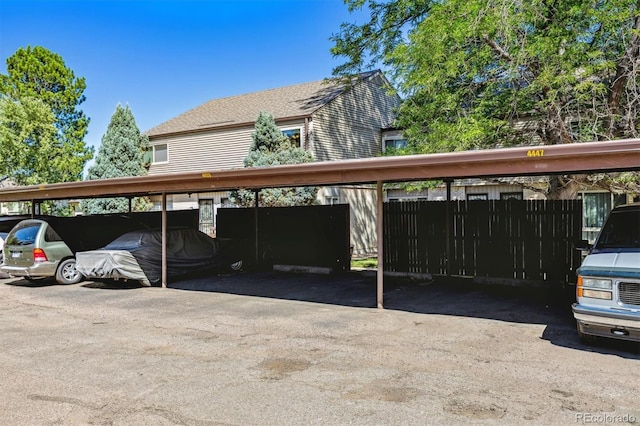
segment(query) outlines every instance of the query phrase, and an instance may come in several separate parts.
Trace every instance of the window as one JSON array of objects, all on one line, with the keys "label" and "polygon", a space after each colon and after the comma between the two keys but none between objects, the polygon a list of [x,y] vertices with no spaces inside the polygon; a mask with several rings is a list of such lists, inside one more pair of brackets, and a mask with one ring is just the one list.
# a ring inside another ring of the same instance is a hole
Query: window
[{"label": "window", "polygon": [[428,198],[424,197],[391,197],[387,200],[390,202],[409,202],[424,201],[428,201]]},{"label": "window", "polygon": [[167,162],[168,160],[168,152],[167,145],[165,144],[161,144],[159,145],[153,145],[153,163],[160,163]]},{"label": "window", "polygon": [[282,134],[289,139],[289,140],[293,145],[297,147],[301,147],[301,129],[299,128],[293,128],[291,129],[286,129],[282,130]]},{"label": "window", "polygon": [[34,244],[36,240],[37,234],[40,229],[41,224],[35,223],[24,222],[18,224],[10,233],[7,238],[6,244],[11,245],[29,245]]},{"label": "window", "polygon": [[328,205],[335,205],[339,204],[339,197],[325,197],[325,204]]},{"label": "window", "polygon": [[488,200],[488,194],[486,193],[478,193],[474,194],[467,194],[467,200],[471,201],[478,200]]},{"label": "window", "polygon": [[500,193],[500,200],[523,200],[523,193],[521,192],[502,192],[504,193]]},{"label": "window", "polygon": [[640,249],[640,221],[638,221],[638,215],[637,211],[631,210],[626,211],[622,210],[616,211],[614,210],[605,224],[601,234],[598,240],[598,249],[613,248],[631,248]]},{"label": "window", "polygon": [[45,241],[49,242],[62,241],[64,241],[62,239],[51,226],[48,226],[45,232]]},{"label": "window", "polygon": [[611,201],[611,193],[583,193],[583,205],[584,227],[591,228],[599,228],[603,226],[604,221],[612,208]]},{"label": "window", "polygon": [[626,197],[619,197],[608,192],[587,192],[581,194],[583,206],[583,239],[593,243],[611,210],[615,205],[626,203]]},{"label": "window", "polygon": [[403,149],[407,147],[407,141],[406,139],[396,138],[385,138],[383,142],[384,144],[384,151],[396,149]]},{"label": "window", "polygon": [[214,207],[212,199],[199,199],[199,230],[204,233],[210,236],[215,236],[214,215]]}]

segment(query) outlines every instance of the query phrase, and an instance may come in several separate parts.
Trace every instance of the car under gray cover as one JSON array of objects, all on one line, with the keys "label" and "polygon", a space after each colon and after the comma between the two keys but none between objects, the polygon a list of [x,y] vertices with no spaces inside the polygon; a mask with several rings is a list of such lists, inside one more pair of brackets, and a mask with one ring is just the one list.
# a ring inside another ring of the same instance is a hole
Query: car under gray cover
[{"label": "car under gray cover", "polygon": [[[160,285],[162,276],[162,233],[158,230],[140,230],[127,233],[119,237],[101,249],[76,253],[77,268],[85,277],[95,279],[113,279],[136,280],[145,285]],[[230,241],[212,238],[197,230],[189,228],[169,228],[167,232],[167,281],[173,281],[196,273],[237,268],[241,259],[234,255]]]}]

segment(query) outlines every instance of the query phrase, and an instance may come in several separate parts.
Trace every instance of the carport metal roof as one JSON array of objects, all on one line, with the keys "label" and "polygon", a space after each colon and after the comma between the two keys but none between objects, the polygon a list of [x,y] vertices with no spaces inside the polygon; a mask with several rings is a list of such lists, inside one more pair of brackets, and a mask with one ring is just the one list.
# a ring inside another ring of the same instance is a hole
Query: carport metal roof
[{"label": "carport metal roof", "polygon": [[165,194],[206,192],[231,190],[240,188],[255,189],[290,186],[338,185],[343,184],[389,182],[477,177],[500,177],[624,171],[622,170],[640,170],[640,139],[544,146],[495,149],[424,155],[415,155],[322,162],[255,168],[193,172],[38,185],[0,189],[0,202],[109,197],[119,196],[124,197]]},{"label": "carport metal roof", "polygon": [[[357,183],[377,183],[377,212],[378,264],[382,266],[382,213],[383,209],[382,183],[389,182],[444,179],[547,175],[574,173],[596,173],[640,170],[640,138],[612,141],[581,143],[561,145],[509,148],[436,154],[373,158],[242,169],[182,173],[51,184],[0,189],[0,202],[110,197],[127,197],[151,195],[162,195],[163,205],[163,286],[166,286],[166,194],[191,193],[232,190],[240,188],[255,189],[279,187],[352,184]],[[381,309],[383,304],[383,269],[378,267],[377,288],[377,304]]]}]

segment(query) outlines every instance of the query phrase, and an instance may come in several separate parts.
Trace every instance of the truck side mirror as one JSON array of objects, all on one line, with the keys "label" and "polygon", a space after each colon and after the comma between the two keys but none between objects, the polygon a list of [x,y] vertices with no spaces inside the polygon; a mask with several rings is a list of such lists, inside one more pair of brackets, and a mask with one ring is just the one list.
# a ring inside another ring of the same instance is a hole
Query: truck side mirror
[{"label": "truck side mirror", "polygon": [[588,251],[592,249],[592,245],[590,244],[589,244],[588,240],[579,240],[574,243],[574,248],[578,250],[584,251]]}]

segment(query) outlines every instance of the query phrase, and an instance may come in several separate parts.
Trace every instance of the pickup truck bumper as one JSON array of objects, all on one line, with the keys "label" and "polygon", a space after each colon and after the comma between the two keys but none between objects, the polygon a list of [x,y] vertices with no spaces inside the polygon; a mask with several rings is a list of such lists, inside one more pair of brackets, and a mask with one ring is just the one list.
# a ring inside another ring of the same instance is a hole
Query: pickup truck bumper
[{"label": "pickup truck bumper", "polygon": [[608,309],[589,307],[575,303],[572,306],[573,314],[580,332],[590,335],[631,341],[640,342],[640,312],[626,311],[616,311]]}]

